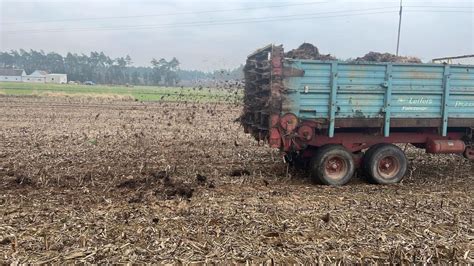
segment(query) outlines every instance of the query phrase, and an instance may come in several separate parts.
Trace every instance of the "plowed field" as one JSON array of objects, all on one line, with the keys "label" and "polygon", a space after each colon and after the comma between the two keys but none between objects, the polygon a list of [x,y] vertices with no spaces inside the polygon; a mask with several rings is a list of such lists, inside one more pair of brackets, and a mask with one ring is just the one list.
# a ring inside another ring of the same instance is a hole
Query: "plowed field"
[{"label": "plowed field", "polygon": [[303,172],[287,168],[279,153],[254,140],[235,122],[241,111],[241,106],[216,103],[187,103],[147,102],[56,97],[20,97],[2,96],[0,100],[0,263],[57,263],[72,262],[105,263],[134,262],[213,262],[262,263],[339,262],[354,263],[375,262],[436,263],[445,262],[474,263],[474,164],[458,156],[432,156],[408,146],[411,170],[401,184],[386,186],[370,185],[360,176],[344,187],[330,187],[313,184]]}]

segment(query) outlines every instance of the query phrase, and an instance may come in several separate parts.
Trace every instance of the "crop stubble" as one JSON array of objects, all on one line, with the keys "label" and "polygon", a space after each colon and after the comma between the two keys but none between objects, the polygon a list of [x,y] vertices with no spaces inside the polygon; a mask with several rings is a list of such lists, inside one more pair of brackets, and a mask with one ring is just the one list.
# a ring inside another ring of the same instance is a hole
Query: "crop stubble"
[{"label": "crop stubble", "polygon": [[245,134],[236,121],[241,111],[241,106],[211,103],[144,103],[103,99],[45,98],[4,97],[0,97],[0,263],[85,261],[90,262],[138,262],[145,261],[176,262],[225,261],[258,263],[319,261],[324,262],[473,262],[473,207],[474,169],[472,164],[457,156],[431,156],[409,148],[411,166],[407,177],[400,185],[386,186],[369,185],[357,177],[350,185],[338,188],[313,185],[302,172],[286,168],[278,152],[263,146]]}]

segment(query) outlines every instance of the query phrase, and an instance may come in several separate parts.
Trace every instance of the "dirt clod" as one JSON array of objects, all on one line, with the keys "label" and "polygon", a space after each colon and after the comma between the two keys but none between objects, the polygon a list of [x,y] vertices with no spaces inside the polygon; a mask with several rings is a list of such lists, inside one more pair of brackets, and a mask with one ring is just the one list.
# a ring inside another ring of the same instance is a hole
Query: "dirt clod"
[{"label": "dirt clod", "polygon": [[134,189],[138,187],[140,185],[141,181],[139,180],[132,179],[130,180],[126,180],[122,182],[117,185],[117,188],[123,188]]},{"label": "dirt clod", "polygon": [[157,172],[152,172],[152,174],[151,174],[154,178],[159,179],[169,178],[170,177],[167,171],[155,171]]},{"label": "dirt clod", "polygon": [[326,223],[328,223],[330,221],[331,217],[329,213],[327,213],[321,217],[322,218],[320,219]]},{"label": "dirt clod", "polygon": [[144,195],[142,194],[144,193],[138,193],[134,195],[127,201],[130,203],[139,203],[143,202]]},{"label": "dirt clod", "polygon": [[173,186],[169,186],[163,190],[156,190],[155,193],[158,197],[163,197],[161,196],[165,195],[165,199],[169,200],[170,199],[175,199],[176,197],[180,197],[185,199],[189,199],[193,196],[194,190],[194,189],[187,185],[181,184],[177,184]]},{"label": "dirt clod", "polygon": [[230,174],[230,176],[234,177],[238,177],[246,175],[250,175],[250,172],[246,169],[234,169]]},{"label": "dirt clod", "polygon": [[208,188],[212,189],[215,188],[215,185],[213,181],[210,181],[208,184]]},{"label": "dirt clod", "polygon": [[5,237],[0,240],[0,245],[8,245],[13,242],[12,241],[11,237]]},{"label": "dirt clod", "polygon": [[15,174],[15,178],[14,182],[18,185],[23,186],[33,186],[35,183],[31,178],[25,175],[21,174]]},{"label": "dirt clod", "polygon": [[196,176],[196,178],[197,182],[202,184],[206,182],[207,181],[207,177],[198,173]]}]

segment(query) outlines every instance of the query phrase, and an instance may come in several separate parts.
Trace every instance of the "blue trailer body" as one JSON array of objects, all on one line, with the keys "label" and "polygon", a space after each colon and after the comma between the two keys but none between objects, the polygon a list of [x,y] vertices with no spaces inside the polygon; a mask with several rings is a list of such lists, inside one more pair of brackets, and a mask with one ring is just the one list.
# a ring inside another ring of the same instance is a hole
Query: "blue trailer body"
[{"label": "blue trailer body", "polygon": [[326,119],[329,123],[328,133],[330,137],[334,136],[335,126],[338,119],[378,119],[384,121],[384,136],[388,137],[390,132],[391,119],[424,119],[439,120],[441,127],[440,134],[446,136],[451,120],[467,119],[474,127],[474,65],[411,64],[405,63],[354,63],[327,61],[284,59],[283,67],[298,71],[303,74],[283,78],[284,94],[281,113],[292,113],[301,119]]}]

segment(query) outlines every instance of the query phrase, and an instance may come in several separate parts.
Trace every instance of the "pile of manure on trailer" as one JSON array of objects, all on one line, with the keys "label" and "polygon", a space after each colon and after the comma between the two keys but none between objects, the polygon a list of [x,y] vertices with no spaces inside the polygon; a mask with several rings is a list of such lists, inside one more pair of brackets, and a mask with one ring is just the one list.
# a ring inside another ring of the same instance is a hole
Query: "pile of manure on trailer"
[{"label": "pile of manure on trailer", "polygon": [[[297,48],[285,53],[285,58],[298,59],[321,60],[336,60],[336,58],[330,54],[320,54],[318,47],[310,43],[305,42]],[[383,62],[406,63],[423,63],[420,59],[416,57],[406,56],[399,56],[389,53],[385,53],[375,52],[371,51],[363,56],[349,61],[352,62]]]},{"label": "pile of manure on trailer", "polygon": [[329,54],[321,54],[319,53],[319,49],[314,45],[310,43],[303,43],[296,49],[294,49],[286,53],[285,56],[287,58],[296,59],[300,59],[321,60],[334,60],[337,59]]},{"label": "pile of manure on trailer", "polygon": [[399,56],[392,54],[388,53],[372,52],[372,51],[362,56],[357,58],[352,61],[355,62],[386,62],[407,63],[422,63],[422,62],[419,58],[415,57],[411,57]]}]

